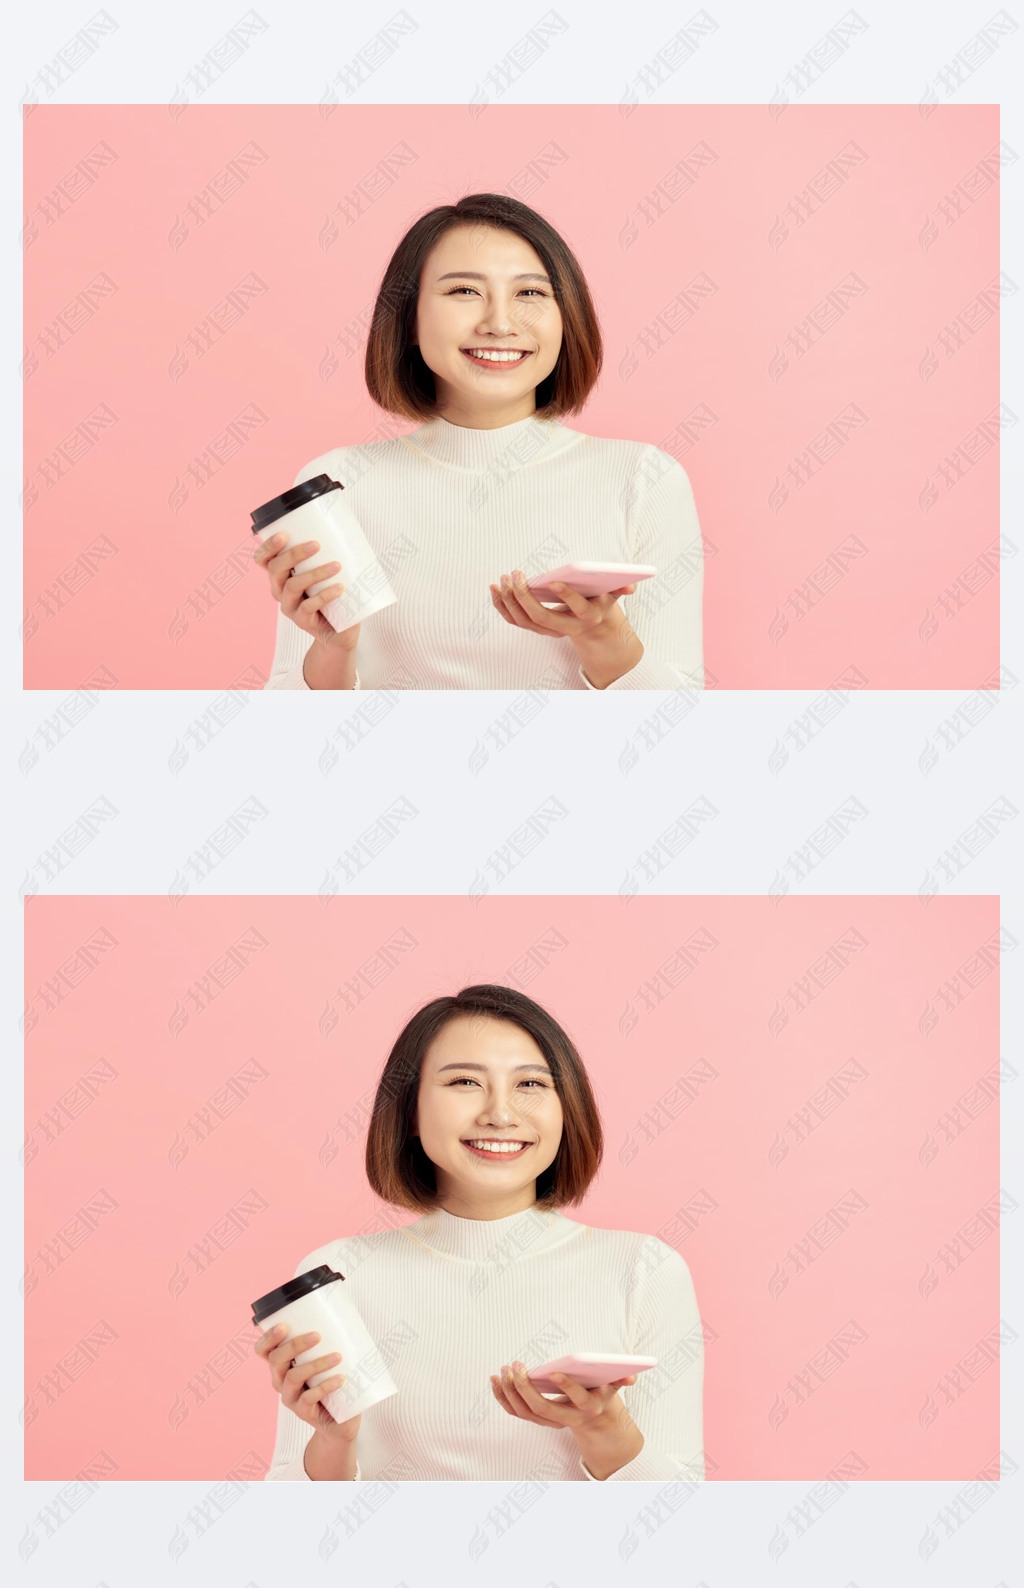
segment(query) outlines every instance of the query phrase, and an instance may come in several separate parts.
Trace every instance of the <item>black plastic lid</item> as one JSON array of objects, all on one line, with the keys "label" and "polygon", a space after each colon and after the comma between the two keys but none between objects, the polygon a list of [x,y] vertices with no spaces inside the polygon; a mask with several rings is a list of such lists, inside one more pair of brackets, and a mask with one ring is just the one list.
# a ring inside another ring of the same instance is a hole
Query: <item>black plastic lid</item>
[{"label": "black plastic lid", "polygon": [[325,1265],[304,1273],[266,1294],[252,1303],[253,1323],[257,1324],[290,1303],[315,1290],[338,1280],[343,1280],[344,1276]]},{"label": "black plastic lid", "polygon": [[269,525],[293,510],[329,491],[345,488],[326,474],[321,474],[284,492],[251,512],[253,533],[258,533]]}]

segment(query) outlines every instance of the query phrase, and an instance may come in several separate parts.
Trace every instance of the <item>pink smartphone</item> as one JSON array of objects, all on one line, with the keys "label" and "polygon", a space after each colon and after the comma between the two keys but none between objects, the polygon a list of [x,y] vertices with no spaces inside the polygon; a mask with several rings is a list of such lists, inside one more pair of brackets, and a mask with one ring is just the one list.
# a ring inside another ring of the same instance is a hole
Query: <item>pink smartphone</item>
[{"label": "pink smartphone", "polygon": [[658,570],[651,565],[592,562],[572,562],[527,579],[527,587],[539,601],[551,603],[560,602],[561,597],[549,588],[552,580],[563,582],[587,597],[603,594],[654,576]]},{"label": "pink smartphone", "polygon": [[563,1392],[563,1388],[551,1381],[547,1374],[559,1372],[575,1379],[587,1389],[607,1384],[657,1366],[657,1359],[649,1356],[617,1355],[585,1352],[565,1355],[549,1361],[529,1371],[527,1376],[532,1384],[543,1393],[555,1394]]}]

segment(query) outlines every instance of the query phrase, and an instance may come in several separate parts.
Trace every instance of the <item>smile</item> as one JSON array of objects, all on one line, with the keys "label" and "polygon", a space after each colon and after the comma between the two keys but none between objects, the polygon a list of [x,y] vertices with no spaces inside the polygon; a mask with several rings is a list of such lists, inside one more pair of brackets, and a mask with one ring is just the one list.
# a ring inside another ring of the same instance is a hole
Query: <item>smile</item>
[{"label": "smile", "polygon": [[464,1140],[462,1144],[478,1156],[488,1158],[503,1157],[508,1158],[519,1155],[529,1147],[530,1143],[520,1142],[504,1142],[480,1140]]},{"label": "smile", "polygon": [[474,362],[504,367],[517,365],[524,361],[526,357],[530,356],[529,352],[524,350],[479,350],[461,349],[462,353]]}]

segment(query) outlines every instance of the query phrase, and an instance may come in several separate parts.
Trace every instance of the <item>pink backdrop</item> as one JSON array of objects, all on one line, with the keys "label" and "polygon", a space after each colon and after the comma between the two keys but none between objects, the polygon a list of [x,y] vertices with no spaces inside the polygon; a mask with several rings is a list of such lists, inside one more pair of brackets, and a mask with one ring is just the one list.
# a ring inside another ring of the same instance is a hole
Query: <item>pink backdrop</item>
[{"label": "pink backdrop", "polygon": [[827,688],[844,676],[872,688],[981,688],[998,665],[998,429],[1016,418],[998,405],[998,304],[1016,285],[999,277],[998,217],[999,125],[995,106],[799,106],[780,118],[764,106],[491,106],[483,118],[465,106],[40,106],[26,122],[25,686],[67,689],[100,679],[121,688],[257,687],[270,668],[275,614],[264,577],[252,568],[248,510],[291,484],[299,467],[325,450],[410,429],[372,406],[362,383],[362,348],[380,275],[401,235],[424,210],[477,190],[508,191],[543,212],[573,245],[592,286],[607,345],[603,377],[575,429],[652,442],[678,457],[691,476],[707,548],[705,634],[709,680],[725,688]]},{"label": "pink backdrop", "polygon": [[353,898],[329,903],[307,898],[33,898],[27,903],[26,1477],[65,1479],[100,1445],[117,1459],[119,1478],[216,1478],[250,1449],[248,1476],[261,1476],[272,1446],[276,1402],[251,1349],[248,1302],[291,1273],[303,1254],[332,1237],[409,1221],[410,1214],[379,1205],[364,1182],[363,1149],[374,1085],[401,1023],[426,1000],[479,979],[517,984],[564,1022],[584,1055],[606,1127],[606,1159],[584,1206],[566,1211],[587,1224],[657,1233],[686,1257],[706,1327],[706,1440],[709,1474],[719,1479],[820,1478],[842,1450],[856,1450],[873,1479],[961,1479],[981,1468],[998,1444],[998,953],[998,901],[984,898],[786,898],[636,898],[625,913],[618,898]]}]

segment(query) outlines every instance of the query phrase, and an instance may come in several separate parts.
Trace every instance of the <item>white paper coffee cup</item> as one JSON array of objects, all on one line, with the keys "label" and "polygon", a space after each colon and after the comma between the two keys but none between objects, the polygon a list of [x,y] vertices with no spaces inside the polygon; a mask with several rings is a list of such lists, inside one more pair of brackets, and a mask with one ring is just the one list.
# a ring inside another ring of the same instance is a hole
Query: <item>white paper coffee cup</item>
[{"label": "white paper coffee cup", "polygon": [[341,1363],[307,1380],[310,1387],[342,1373],[346,1380],[338,1389],[325,1396],[322,1403],[336,1422],[345,1422],[397,1392],[388,1368],[346,1291],[342,1276],[327,1265],[308,1271],[252,1303],[253,1322],[266,1332],[283,1323],[287,1326],[289,1339],[315,1330],[322,1337],[316,1345],[294,1357],[297,1366],[336,1352],[341,1353]]},{"label": "white paper coffee cup", "polygon": [[334,560],[342,565],[340,572],[311,586],[307,593],[314,595],[336,582],[345,585],[341,595],[320,610],[333,628],[339,633],[397,601],[384,570],[358,522],[340,484],[324,473],[286,492],[252,511],[253,531],[263,542],[279,532],[287,535],[286,548],[316,539],[321,549],[294,566],[298,573]]}]

